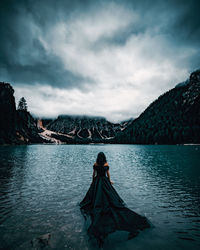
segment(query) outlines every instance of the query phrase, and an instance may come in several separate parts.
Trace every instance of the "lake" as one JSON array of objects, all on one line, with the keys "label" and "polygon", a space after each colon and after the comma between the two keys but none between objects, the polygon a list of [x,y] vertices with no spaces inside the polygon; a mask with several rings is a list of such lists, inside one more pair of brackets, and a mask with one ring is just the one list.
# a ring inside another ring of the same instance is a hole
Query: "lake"
[{"label": "lake", "polygon": [[200,145],[111,145],[95,144],[93,145],[34,145],[12,146],[0,146],[0,249],[36,249],[36,238],[49,232],[51,236],[48,249],[96,249],[95,245],[88,241],[84,219],[81,214],[78,205],[85,195],[92,180],[92,168],[98,152],[102,151],[106,154],[110,169],[111,179],[114,183],[114,187],[130,209],[148,218],[154,226],[141,232],[138,236],[128,241],[121,232],[110,234],[104,245],[104,249],[132,249],[136,250],[151,249],[200,249]]}]

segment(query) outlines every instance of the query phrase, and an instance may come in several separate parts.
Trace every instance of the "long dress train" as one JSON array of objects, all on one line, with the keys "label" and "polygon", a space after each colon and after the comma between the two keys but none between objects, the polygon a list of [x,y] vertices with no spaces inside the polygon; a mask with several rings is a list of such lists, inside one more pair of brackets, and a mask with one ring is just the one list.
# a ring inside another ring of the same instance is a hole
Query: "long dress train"
[{"label": "long dress train", "polygon": [[150,224],[146,217],[140,215],[133,211],[128,208],[124,202],[120,197],[106,176],[106,172],[110,167],[107,165],[101,166],[96,164],[92,167],[97,171],[97,176],[93,180],[83,200],[79,203],[81,211],[84,216],[90,216],[91,220],[91,223],[88,229],[88,233],[90,237],[95,237],[99,245],[102,245],[104,240],[108,234],[113,232],[117,230],[122,230],[130,232],[131,237],[138,235],[138,230],[142,230],[150,227]]}]

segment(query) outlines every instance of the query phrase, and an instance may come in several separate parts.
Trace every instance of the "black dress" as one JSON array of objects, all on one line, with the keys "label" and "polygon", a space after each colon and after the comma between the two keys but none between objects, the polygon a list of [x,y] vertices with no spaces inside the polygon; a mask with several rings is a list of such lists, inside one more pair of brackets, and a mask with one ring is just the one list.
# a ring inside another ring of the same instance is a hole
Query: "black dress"
[{"label": "black dress", "polygon": [[147,218],[136,213],[128,208],[124,202],[120,197],[110,182],[105,172],[109,169],[108,165],[104,166],[96,165],[96,163],[93,167],[97,174],[93,180],[83,200],[79,203],[81,211],[85,217],[89,216],[91,220],[91,223],[88,229],[88,233],[90,237],[95,237],[100,246],[102,245],[104,240],[108,234],[113,232],[117,230],[122,230],[130,232],[129,236],[133,237],[138,234],[138,230],[142,230],[146,228],[150,227],[150,223],[148,222]]}]

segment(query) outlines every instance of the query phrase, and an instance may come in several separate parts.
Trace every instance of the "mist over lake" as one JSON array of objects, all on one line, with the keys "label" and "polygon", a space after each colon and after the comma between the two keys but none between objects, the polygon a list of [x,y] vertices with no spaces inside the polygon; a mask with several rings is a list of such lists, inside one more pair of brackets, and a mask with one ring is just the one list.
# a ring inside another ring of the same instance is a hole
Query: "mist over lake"
[{"label": "mist over lake", "polygon": [[104,249],[146,249],[147,244],[150,249],[199,249],[200,243],[200,145],[114,145],[94,144],[92,145],[36,145],[0,146],[0,240],[1,248],[14,249],[35,249],[31,243],[39,236],[47,233],[51,234],[49,249],[95,249],[94,245],[89,242],[83,217],[80,212],[78,204],[82,199],[91,184],[92,178],[92,168],[98,152],[102,151],[106,154],[110,169],[111,178],[114,183],[114,187],[130,209],[149,218],[154,227],[141,232],[137,237],[127,241],[123,233],[118,232],[110,235],[105,242]]}]

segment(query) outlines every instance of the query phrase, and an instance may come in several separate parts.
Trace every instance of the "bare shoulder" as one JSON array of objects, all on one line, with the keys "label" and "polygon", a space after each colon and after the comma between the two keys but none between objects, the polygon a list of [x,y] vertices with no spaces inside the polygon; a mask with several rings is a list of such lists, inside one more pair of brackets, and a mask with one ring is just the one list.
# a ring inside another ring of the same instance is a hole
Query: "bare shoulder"
[{"label": "bare shoulder", "polygon": [[108,171],[109,170],[109,166],[107,162],[104,164],[105,169]]}]

